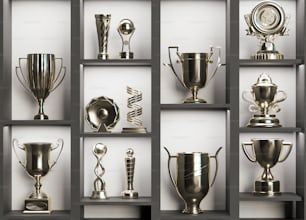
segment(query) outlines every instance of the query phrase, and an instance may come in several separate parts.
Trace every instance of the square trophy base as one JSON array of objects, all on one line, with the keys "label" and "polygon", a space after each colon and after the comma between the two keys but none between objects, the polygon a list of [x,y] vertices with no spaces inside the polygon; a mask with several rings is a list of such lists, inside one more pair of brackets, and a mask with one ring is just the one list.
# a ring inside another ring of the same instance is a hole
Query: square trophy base
[{"label": "square trophy base", "polygon": [[262,114],[255,114],[250,120],[247,126],[248,127],[281,127],[281,125],[279,123],[279,118],[278,120],[274,114],[266,114],[268,115]]},{"label": "square trophy base", "polygon": [[260,50],[259,52],[258,50],[256,54],[252,56],[252,59],[257,60],[282,60],[284,59],[284,55],[279,53],[278,51],[270,51]]},{"label": "square trophy base", "polygon": [[278,180],[273,180],[269,181],[263,180],[256,180],[254,186],[254,194],[256,195],[273,196],[280,195],[280,181]]},{"label": "square trophy base", "polygon": [[122,133],[147,133],[147,132],[146,128],[140,127],[131,127],[127,128],[124,128],[122,129]]},{"label": "square trophy base", "polygon": [[50,199],[26,199],[25,202],[25,208],[23,212],[24,213],[35,214],[50,214],[52,210],[51,209],[51,204]]}]

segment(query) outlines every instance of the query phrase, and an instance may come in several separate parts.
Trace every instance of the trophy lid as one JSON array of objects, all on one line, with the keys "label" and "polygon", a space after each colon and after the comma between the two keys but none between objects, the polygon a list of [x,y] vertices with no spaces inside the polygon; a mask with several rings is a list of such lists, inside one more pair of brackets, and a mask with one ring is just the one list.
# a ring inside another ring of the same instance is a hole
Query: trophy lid
[{"label": "trophy lid", "polygon": [[251,87],[264,86],[272,86],[277,87],[277,85],[273,83],[271,77],[267,74],[264,73],[262,74],[258,77],[257,82]]}]

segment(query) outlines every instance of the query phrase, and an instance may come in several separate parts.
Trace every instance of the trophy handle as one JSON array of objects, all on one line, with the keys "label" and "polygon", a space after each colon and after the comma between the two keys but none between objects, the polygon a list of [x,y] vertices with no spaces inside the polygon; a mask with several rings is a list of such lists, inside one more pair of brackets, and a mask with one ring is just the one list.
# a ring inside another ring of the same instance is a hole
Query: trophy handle
[{"label": "trophy handle", "polygon": [[214,185],[218,171],[218,162],[217,157],[222,148],[223,147],[219,147],[215,154],[216,155],[210,156],[210,158],[214,158],[216,163],[215,173],[212,181],[210,185],[211,188],[213,185]]},{"label": "trophy handle", "polygon": [[277,103],[284,101],[287,97],[287,94],[282,90],[278,90],[278,91],[275,96],[279,95],[277,94],[283,94],[281,95],[283,96],[278,99],[272,102],[272,106],[273,105]]},{"label": "trophy handle", "polygon": [[[19,58],[19,66],[16,66],[15,73],[16,71],[16,75],[18,80],[21,84],[27,91],[31,93],[31,90],[26,86],[28,83],[28,81],[25,76],[22,70],[21,65],[21,60],[27,60],[27,58]],[[18,71],[19,70],[21,71]]]},{"label": "trophy handle", "polygon": [[57,84],[49,91],[51,92],[55,90],[62,82],[63,81],[66,74],[66,68],[67,67],[63,66],[63,58],[55,58],[55,60],[59,60],[61,61],[60,64],[60,68],[59,72],[56,77],[54,81],[54,84]]},{"label": "trophy handle", "polygon": [[185,86],[183,82],[180,78],[178,74],[176,72],[174,68],[171,56],[171,49],[176,49],[176,53],[178,57],[179,55],[179,59],[180,57],[181,59],[179,51],[179,47],[177,46],[169,46],[168,49],[168,53],[170,64],[166,64],[164,63],[165,66],[169,66],[180,83],[184,88]]},{"label": "trophy handle", "polygon": [[179,195],[181,194],[177,191],[177,184],[176,184],[171,172],[170,167],[171,159],[176,158],[176,156],[172,156],[169,151],[165,146],[164,148],[168,155],[168,170],[171,181]]},{"label": "trophy handle", "polygon": [[276,113],[280,111],[282,109],[278,106],[280,105],[275,104],[274,105],[273,104],[271,108],[275,113],[276,111]]},{"label": "trophy handle", "polygon": [[293,147],[292,143],[287,142],[283,142],[282,147],[282,151],[284,146],[288,146],[289,148],[287,151],[287,152],[283,158],[278,160],[279,163],[280,161],[280,163],[285,161],[289,155],[292,149],[292,145]]},{"label": "trophy handle", "polygon": [[252,162],[256,162],[256,156],[255,158],[251,157],[251,156],[247,150],[246,148],[247,146],[251,146],[254,153],[253,144],[252,142],[244,142],[246,143],[242,143],[242,148],[244,153],[248,159],[248,160]]},{"label": "trophy handle", "polygon": [[24,163],[22,163],[17,153],[16,148],[17,147],[22,150],[25,151],[25,148],[21,145],[19,144],[17,139],[13,139],[13,146],[12,144],[14,152],[19,162],[26,171],[26,167]]},{"label": "trophy handle", "polygon": [[254,101],[253,97],[249,97],[250,93],[252,96],[252,91],[248,90],[244,90],[242,93],[242,99],[247,102],[253,104],[257,105],[256,104]]},{"label": "trophy handle", "polygon": [[61,146],[60,149],[60,151],[56,159],[52,164],[51,166],[50,164],[50,169],[56,164],[62,152],[64,143],[63,138],[62,140],[61,138],[57,140],[57,143],[55,147],[51,147],[51,151],[55,150],[56,149],[60,146]]},{"label": "trophy handle", "polygon": [[208,83],[215,75],[218,69],[222,66],[221,61],[221,47],[216,47],[210,46],[210,51],[208,61],[210,63],[214,62],[211,59],[212,55],[213,57],[214,51],[215,50],[219,51],[218,52],[217,64],[215,69],[212,73],[207,82]]}]

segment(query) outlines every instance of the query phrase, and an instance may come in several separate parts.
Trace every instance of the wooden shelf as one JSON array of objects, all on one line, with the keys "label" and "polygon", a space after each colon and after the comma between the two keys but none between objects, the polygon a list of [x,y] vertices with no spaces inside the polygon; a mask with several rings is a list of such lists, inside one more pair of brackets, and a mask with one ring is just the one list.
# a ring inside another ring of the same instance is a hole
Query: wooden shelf
[{"label": "wooden shelf", "polygon": [[302,197],[294,193],[282,193],[281,195],[275,196],[269,196],[255,195],[251,192],[241,192],[240,195],[240,201],[270,201],[279,202],[296,201],[302,201]]}]

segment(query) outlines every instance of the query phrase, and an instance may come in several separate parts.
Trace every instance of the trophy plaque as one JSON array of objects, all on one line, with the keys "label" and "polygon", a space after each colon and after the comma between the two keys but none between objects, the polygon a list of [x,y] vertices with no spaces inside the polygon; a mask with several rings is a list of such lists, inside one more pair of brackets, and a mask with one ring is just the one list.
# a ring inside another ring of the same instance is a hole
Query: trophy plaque
[{"label": "trophy plaque", "polygon": [[101,60],[107,60],[108,58],[108,39],[110,26],[111,16],[110,14],[105,15],[103,14],[96,14],[95,16],[96,22],[96,26],[98,37],[98,44],[99,50],[98,59]]},{"label": "trophy plaque", "polygon": [[[44,114],[44,103],[49,94],[57,88],[62,82],[65,76],[66,72],[66,67],[63,66],[63,58],[55,58],[55,54],[27,54],[27,58],[19,58],[19,66],[16,67],[16,72],[17,78],[23,87],[28,91],[33,94],[37,101],[39,105],[39,109],[38,114],[34,116],[34,120],[43,120],[48,119],[48,116]],[[26,60],[26,70],[23,71],[22,60]],[[56,60],[60,60],[60,64],[57,73]]]},{"label": "trophy plaque", "polygon": [[[13,148],[16,156],[19,162],[25,170],[35,181],[35,189],[28,197],[25,201],[25,204],[23,213],[37,213],[41,214],[45,213],[47,214],[51,213],[51,204],[50,199],[47,194],[41,191],[42,184],[41,183],[41,178],[47,175],[54,165],[56,164],[63,149],[63,139],[58,139],[57,143],[54,147],[54,144],[46,142],[37,142],[25,143],[21,145],[19,144],[17,139],[13,139]],[[51,162],[50,157],[50,152],[58,148],[61,147],[59,153],[55,161]],[[25,162],[21,161],[17,153],[17,148],[25,151]]]},{"label": "trophy plaque", "polygon": [[256,36],[260,43],[260,50],[256,52],[256,54],[252,56],[253,59],[258,60],[280,60],[284,59],[284,55],[278,52],[275,47],[274,41],[277,36],[282,36],[287,35],[287,25],[289,18],[285,13],[283,9],[280,5],[273,1],[263,1],[255,6],[251,13],[244,16],[246,22],[248,26],[247,35]]},{"label": "trophy plaque", "polygon": [[[182,213],[191,214],[195,215],[204,212],[199,207],[202,200],[207,194],[210,187],[212,187],[215,181],[218,171],[218,163],[217,156],[220,151],[223,148],[221,147],[217,150],[215,155],[210,155],[207,153],[196,152],[188,153],[179,153],[175,156],[171,155],[167,148],[164,147],[168,154],[168,170],[171,181],[176,190],[177,193],[184,202],[185,204],[185,209],[182,210]],[[210,179],[210,158],[214,158],[216,162],[216,166],[215,173],[211,182]],[[172,158],[176,158],[176,178],[174,178],[171,172],[170,167],[170,163]]]},{"label": "trophy plaque", "polygon": [[120,57],[123,59],[133,59],[133,52],[131,52],[130,47],[130,42],[131,38],[135,31],[135,27],[133,22],[129,19],[122,19],[120,22],[118,27],[117,30],[122,40],[122,52],[120,53]]},{"label": "trophy plaque", "polygon": [[[277,90],[277,85],[273,83],[271,77],[266,74],[261,74],[257,80],[257,83],[252,85],[252,90],[250,91],[246,90],[242,92],[242,99],[250,103],[249,110],[250,112],[255,113],[248,123],[247,127],[281,127],[280,122],[279,124],[279,119],[277,119],[275,114],[271,114],[270,112],[278,112],[281,110],[277,103],[284,101],[287,97],[286,93],[281,90]],[[277,99],[276,98],[279,94],[282,96]]]},{"label": "trophy plaque", "polygon": [[[271,172],[271,168],[275,166],[278,163],[284,162],[290,154],[292,147],[292,143],[286,143],[281,139],[251,139],[251,142],[242,143],[242,148],[244,153],[249,160],[254,163],[257,162],[264,170],[262,175],[255,181],[254,188],[254,195],[264,195],[269,196],[280,195],[280,180],[275,180]],[[281,158],[282,151],[285,146],[288,147],[287,153]],[[247,149],[249,146],[252,150],[251,154]]]}]

